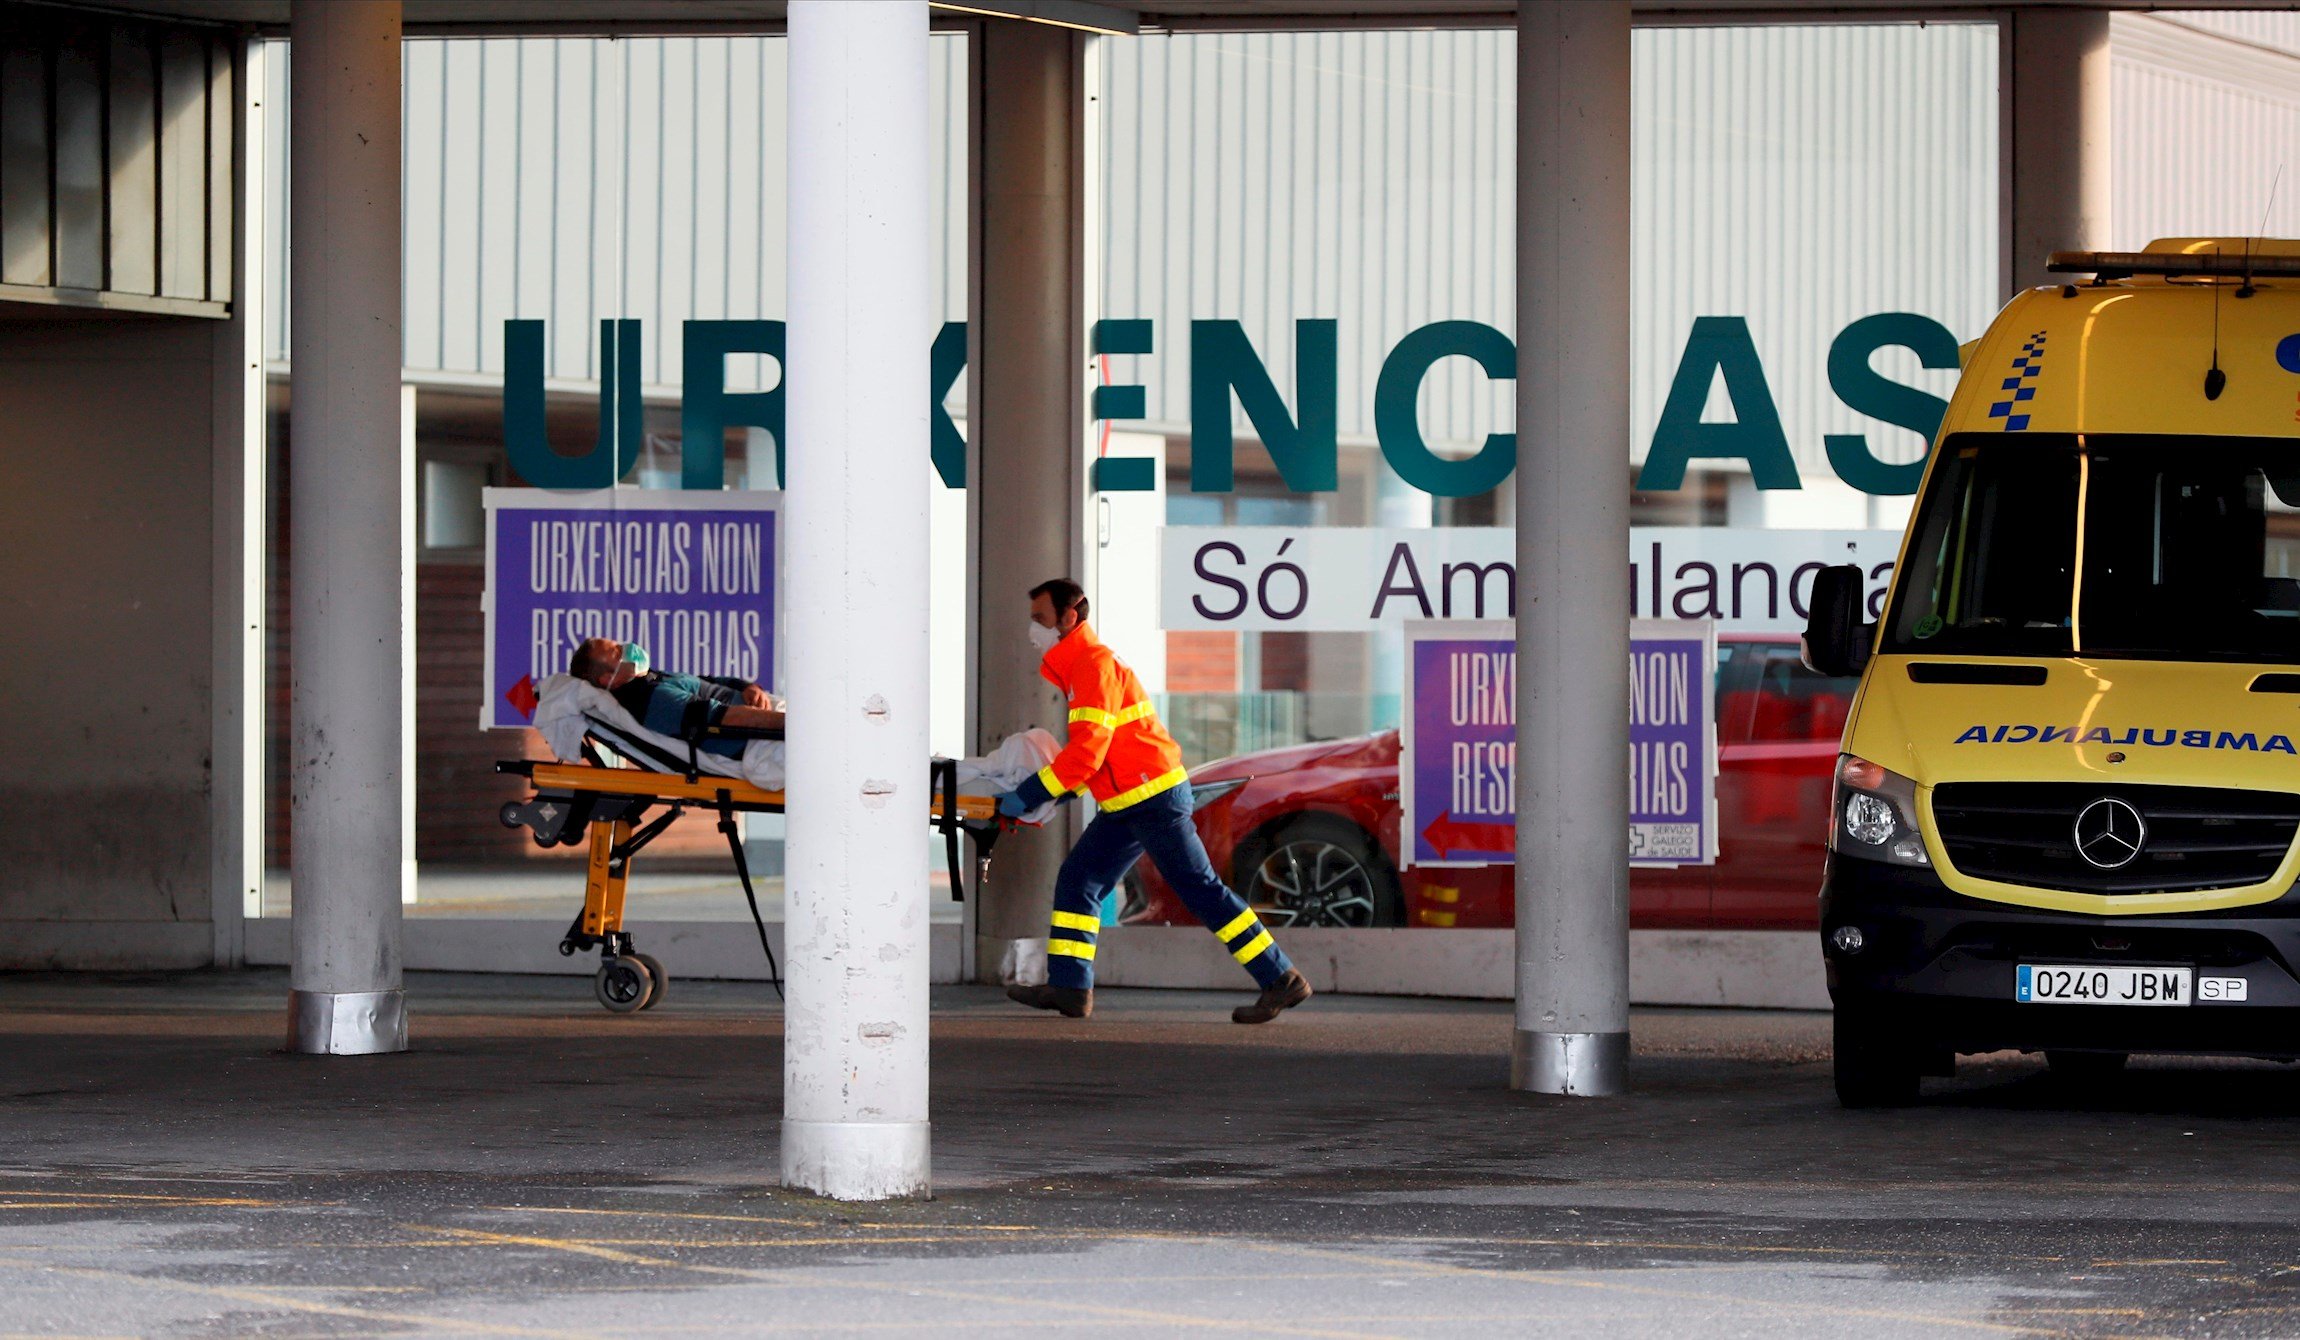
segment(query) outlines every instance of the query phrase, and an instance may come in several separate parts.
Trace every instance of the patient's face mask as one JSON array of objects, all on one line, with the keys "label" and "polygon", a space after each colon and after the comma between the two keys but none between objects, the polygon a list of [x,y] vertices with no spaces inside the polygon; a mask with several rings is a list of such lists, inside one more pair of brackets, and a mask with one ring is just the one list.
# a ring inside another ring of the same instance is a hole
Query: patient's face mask
[{"label": "patient's face mask", "polygon": [[1055,629],[1039,623],[1034,619],[1030,622],[1028,636],[1032,646],[1042,654],[1052,649],[1061,639],[1061,634]]},{"label": "patient's face mask", "polygon": [[625,643],[623,649],[623,659],[609,679],[611,688],[618,688],[627,683],[646,674],[651,666],[648,654],[644,648],[634,643]]}]

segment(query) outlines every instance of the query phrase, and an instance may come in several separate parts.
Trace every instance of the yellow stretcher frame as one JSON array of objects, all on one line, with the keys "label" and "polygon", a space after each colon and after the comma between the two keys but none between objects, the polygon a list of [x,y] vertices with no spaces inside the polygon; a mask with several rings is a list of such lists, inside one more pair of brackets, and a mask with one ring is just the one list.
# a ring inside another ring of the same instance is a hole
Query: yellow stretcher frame
[{"label": "yellow stretcher frame", "polygon": [[[623,924],[630,859],[692,808],[718,815],[779,994],[779,974],[758,907],[734,814],[784,812],[785,792],[765,790],[744,780],[696,772],[672,773],[594,763],[509,760],[496,763],[497,772],[525,777],[535,789],[530,799],[505,803],[499,815],[506,827],[529,827],[539,847],[589,845],[583,905],[559,945],[563,956],[596,947],[602,952],[597,987],[601,1002],[616,1012],[647,1008],[661,999],[661,964],[638,952]],[[958,795],[954,762],[935,759],[931,769],[929,819],[944,836],[953,899],[965,897],[957,840],[962,831],[975,842],[978,881],[986,877],[991,852],[1002,828],[993,797]],[[644,966],[635,971],[622,963],[634,958]],[[629,981],[639,983],[629,991],[611,988]],[[668,807],[648,821],[647,810]]]}]

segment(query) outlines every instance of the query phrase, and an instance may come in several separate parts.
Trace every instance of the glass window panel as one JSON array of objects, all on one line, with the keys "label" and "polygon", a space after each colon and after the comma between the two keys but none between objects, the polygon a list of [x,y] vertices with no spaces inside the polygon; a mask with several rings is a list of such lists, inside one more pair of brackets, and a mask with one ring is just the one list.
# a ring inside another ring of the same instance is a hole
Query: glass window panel
[{"label": "glass window panel", "polygon": [[[505,322],[544,321],[545,434],[554,451],[584,456],[600,441],[601,321],[638,323],[643,440],[620,488],[682,488],[689,445],[682,440],[684,322],[784,319],[785,39],[772,37],[411,39],[404,50],[404,375],[417,387],[416,760],[414,917],[529,918],[564,925],[582,898],[582,850],[537,848],[526,831],[504,829],[496,810],[525,789],[493,771],[497,759],[549,756],[534,731],[479,731],[484,523],[480,491],[488,482],[526,486],[503,450]],[[266,348],[272,375],[267,874],[262,916],[289,911],[288,751],[289,705],[286,479],[293,468],[287,281],[290,48],[266,44],[265,226]],[[934,322],[965,319],[966,38],[938,34],[930,51]],[[638,920],[749,919],[722,836],[709,817],[691,811],[633,861],[631,916]],[[935,484],[931,516],[935,664],[959,668],[965,661],[965,495]],[[720,444],[726,487],[778,489],[774,435],[738,423]],[[783,830],[778,816],[744,816],[743,841],[767,917],[780,917]],[[937,673],[931,707],[933,746],[963,753],[965,675]],[[773,389],[783,373],[775,357],[746,352],[725,358],[724,389],[737,394]],[[922,824],[920,841],[941,884],[941,846]],[[947,402],[964,433],[964,379]],[[959,908],[937,891],[933,915],[955,921]]]},{"label": "glass window panel", "polygon": [[[1516,386],[1464,357],[1440,357],[1386,416],[1374,404],[1384,371],[1409,335],[1441,322],[1474,323],[1514,338],[1515,36],[1502,31],[1163,34],[1103,43],[1101,317],[1152,323],[1155,352],[1104,359],[1103,381],[1145,387],[1142,431],[1166,434],[1166,525],[1377,529],[1514,525],[1513,484],[1450,498],[1421,487],[1513,429]],[[1977,336],[1999,304],[1998,50],[1992,23],[1644,27],[1632,34],[1631,439],[1621,445],[1621,480],[1635,525],[1768,529],[1899,528],[1908,500],[1870,495],[1839,478],[1826,443],[1850,435],[1883,466],[1911,463],[1927,450],[1923,429],[1881,420],[1831,363],[1840,341],[1914,332],[1936,350]],[[1220,869],[1254,886],[1274,833],[1313,814],[1356,814],[1397,895],[1374,900],[1388,924],[1464,927],[1508,925],[1507,872],[1399,868],[1396,833],[1403,642],[1395,627],[1301,631],[1206,625],[1164,629],[1163,680],[1150,686],[1192,765],[1268,778],[1240,796],[1255,809],[1242,832],[1201,824]],[[1783,630],[1721,622],[1720,741],[1813,744],[1836,735],[1846,686],[1804,673]],[[1332,322],[1333,484],[1313,492],[1297,481],[1319,339]],[[1638,917],[1662,908],[1704,925],[1710,872],[1702,869],[1634,880]],[[1863,356],[1878,378],[1945,398],[1957,370],[1888,340]],[[1229,488],[1193,487],[1224,455],[1191,397],[1209,370],[1229,376]],[[1674,487],[1636,487],[1657,443],[1742,444],[1750,458],[1695,454]],[[1254,363],[1201,367],[1191,353],[1208,322],[1235,322]],[[1129,915],[1183,921],[1149,882]],[[1797,488],[1758,488],[1751,458],[1794,471]],[[1826,798],[1827,757],[1781,793]],[[1764,839],[1790,849],[1788,826],[1827,821],[1791,805]],[[1809,905],[1819,866],[1780,873]],[[2300,543],[2261,558],[2300,567]],[[1270,414],[1263,375],[1285,412]]]}]

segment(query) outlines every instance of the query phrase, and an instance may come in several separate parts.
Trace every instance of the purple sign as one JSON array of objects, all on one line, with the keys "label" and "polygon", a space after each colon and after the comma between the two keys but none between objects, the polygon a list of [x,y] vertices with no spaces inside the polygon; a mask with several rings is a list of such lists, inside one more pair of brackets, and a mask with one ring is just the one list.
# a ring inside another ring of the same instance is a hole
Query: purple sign
[{"label": "purple sign", "polygon": [[[1476,866],[1515,862],[1515,638],[1509,623],[1434,620],[1407,624],[1406,707],[1401,753],[1401,846],[1408,866]],[[1630,649],[1629,858],[1638,865],[1703,864],[1714,858],[1713,627],[1704,621],[1634,620]]]},{"label": "purple sign", "polygon": [[519,727],[532,722],[538,687],[549,675],[565,671],[576,646],[589,637],[606,637],[645,646],[655,669],[682,673],[739,677],[770,688],[774,662],[776,519],[771,494],[606,490],[590,493],[489,489],[485,700],[482,728]]},{"label": "purple sign", "polygon": [[1633,638],[1630,661],[1630,857],[1633,863],[1698,864],[1708,860],[1711,781],[1709,738],[1713,655],[1710,639],[1700,636]]},{"label": "purple sign", "polygon": [[1410,864],[1501,864],[1514,862],[1515,638],[1431,637],[1410,644],[1411,724],[1410,785],[1413,795]]}]

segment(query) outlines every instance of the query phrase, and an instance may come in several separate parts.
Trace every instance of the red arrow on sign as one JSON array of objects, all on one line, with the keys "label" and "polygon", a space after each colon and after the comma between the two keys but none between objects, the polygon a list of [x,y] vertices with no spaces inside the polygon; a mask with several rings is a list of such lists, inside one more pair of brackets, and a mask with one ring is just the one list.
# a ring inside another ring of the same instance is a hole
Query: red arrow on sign
[{"label": "red arrow on sign", "polygon": [[1422,832],[1422,839],[1444,859],[1458,850],[1480,854],[1514,852],[1515,824],[1481,823],[1455,821],[1447,811],[1431,821]]},{"label": "red arrow on sign", "polygon": [[505,692],[505,698],[527,719],[532,720],[539,701],[531,675],[524,677]]}]

